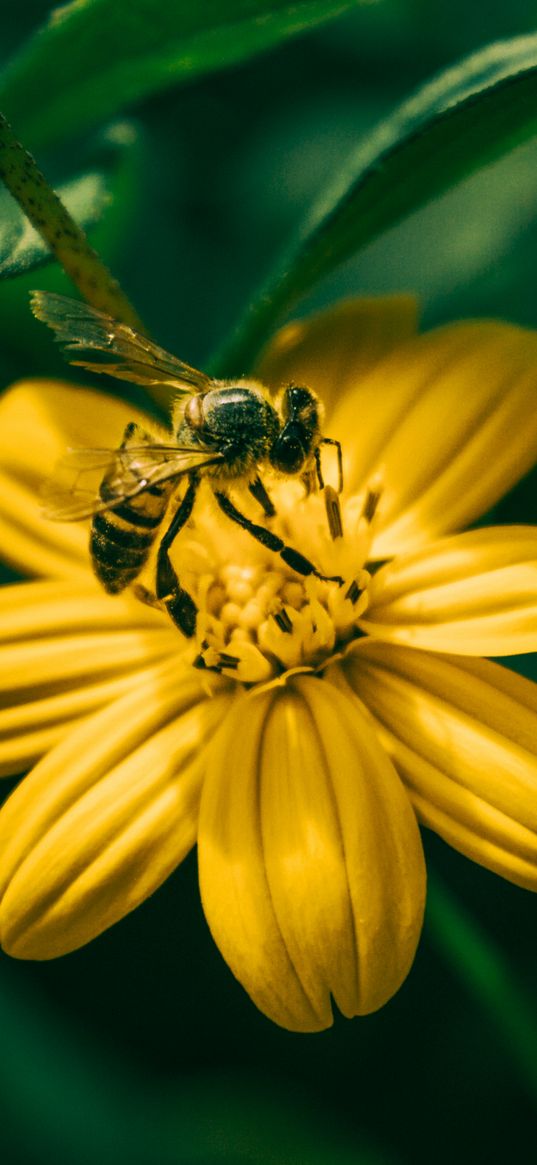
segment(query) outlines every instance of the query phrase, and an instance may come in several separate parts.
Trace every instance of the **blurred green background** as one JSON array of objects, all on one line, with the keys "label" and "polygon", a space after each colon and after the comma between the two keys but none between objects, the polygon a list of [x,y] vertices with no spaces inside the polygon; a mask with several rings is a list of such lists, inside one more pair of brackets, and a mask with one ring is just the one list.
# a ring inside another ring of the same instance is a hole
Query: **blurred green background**
[{"label": "blurred green background", "polygon": [[[7,1165],[146,1163],[278,1162],[282,1165],[406,1165],[532,1160],[537,1096],[537,1057],[532,1016],[517,1014],[517,999],[528,997],[537,1015],[537,900],[477,868],[428,834],[425,843],[431,868],[478,927],[484,944],[473,948],[465,932],[451,954],[437,922],[427,924],[413,972],[396,998],[377,1015],[349,1022],[337,1017],[333,1030],[316,1036],[288,1035],[261,1016],[235,982],[213,944],[201,912],[194,855],[150,901],[88,948],[41,966],[0,960],[0,1159]],[[432,73],[496,38],[536,31],[537,6],[531,1],[378,0],[247,62],[160,93],[127,110],[128,121],[107,134],[89,133],[38,157],[54,184],[109,157],[116,200],[91,235],[157,338],[188,361],[202,367],[227,333],[311,201],[359,137]],[[316,289],[299,309],[318,307],[351,293],[414,290],[421,296],[426,325],[464,316],[494,315],[536,327],[537,142],[528,143],[383,235]],[[0,286],[0,359],[4,385],[20,375],[66,374],[65,365],[27,308],[29,287],[72,289],[52,265]],[[2,10],[2,55],[6,61],[51,10],[45,0],[27,0]],[[535,520],[535,473],[494,510],[497,521]],[[534,661],[526,657],[512,664],[537,679]]]}]

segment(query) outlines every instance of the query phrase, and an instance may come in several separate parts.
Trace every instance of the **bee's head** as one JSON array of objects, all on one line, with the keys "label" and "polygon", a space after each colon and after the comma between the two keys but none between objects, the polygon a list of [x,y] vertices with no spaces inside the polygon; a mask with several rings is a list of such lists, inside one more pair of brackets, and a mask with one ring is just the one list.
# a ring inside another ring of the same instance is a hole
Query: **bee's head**
[{"label": "bee's head", "polygon": [[320,439],[321,405],[315,393],[307,387],[290,385],[283,389],[278,402],[278,409],[281,419],[281,429],[271,448],[270,461],[273,467],[283,474],[296,474],[301,472],[310,458]]}]

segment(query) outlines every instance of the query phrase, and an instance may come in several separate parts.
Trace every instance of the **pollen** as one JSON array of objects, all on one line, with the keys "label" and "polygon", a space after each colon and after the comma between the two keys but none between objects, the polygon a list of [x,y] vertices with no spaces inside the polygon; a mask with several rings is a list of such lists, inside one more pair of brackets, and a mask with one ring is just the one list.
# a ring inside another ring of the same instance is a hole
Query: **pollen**
[{"label": "pollen", "polygon": [[331,487],[307,497],[299,483],[275,481],[270,489],[277,515],[264,524],[313,565],[319,573],[337,577],[336,581],[298,573],[244,530],[237,529],[217,512],[208,489],[188,529],[174,549],[173,563],[182,584],[188,589],[198,609],[193,662],[198,669],[215,672],[245,684],[266,683],[292,670],[320,671],[360,635],[359,622],[367,607],[371,577],[366,568],[377,496],[371,488],[359,496],[343,499]]}]

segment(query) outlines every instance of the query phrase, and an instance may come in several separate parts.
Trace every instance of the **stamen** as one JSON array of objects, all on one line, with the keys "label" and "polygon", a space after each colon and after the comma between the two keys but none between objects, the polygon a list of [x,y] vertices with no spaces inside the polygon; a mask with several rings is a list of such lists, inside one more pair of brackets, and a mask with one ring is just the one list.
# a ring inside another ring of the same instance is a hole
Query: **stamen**
[{"label": "stamen", "polygon": [[356,603],[363,592],[363,589],[358,586],[356,580],[353,580],[349,586],[345,594],[345,598],[351,601],[353,605]]},{"label": "stamen", "polygon": [[293,626],[288,612],[283,607],[278,611],[272,613],[272,617],[282,632],[291,633],[293,629]]},{"label": "stamen", "polygon": [[238,657],[225,652],[219,652],[218,667],[223,668],[228,668],[232,670],[237,670],[240,661]]},{"label": "stamen", "polygon": [[372,521],[375,515],[381,495],[381,490],[369,490],[364,505],[363,512],[363,516],[368,523]]},{"label": "stamen", "polygon": [[341,510],[339,498],[336,492],[330,485],[326,485],[324,491],[325,506],[330,534],[333,541],[343,536],[343,530]]}]

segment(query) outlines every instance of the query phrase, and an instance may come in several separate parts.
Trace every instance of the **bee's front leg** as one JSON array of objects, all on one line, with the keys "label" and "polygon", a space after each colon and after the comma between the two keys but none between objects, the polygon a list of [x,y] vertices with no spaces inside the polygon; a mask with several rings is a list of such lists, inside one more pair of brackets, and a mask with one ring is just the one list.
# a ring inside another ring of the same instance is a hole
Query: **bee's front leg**
[{"label": "bee's front leg", "polygon": [[274,505],[260,477],[258,475],[255,480],[249,485],[249,491],[264,511],[265,516],[269,518],[275,516],[276,510]]},{"label": "bee's front leg", "polygon": [[169,557],[169,551],[177,535],[191,516],[198,485],[198,478],[192,474],[186,492],[159,546],[156,570],[156,596],[165,606],[172,620],[186,638],[193,638],[196,628],[197,607],[189,593],[181,587],[179,579]]},{"label": "bee's front leg", "polygon": [[253,522],[235,506],[230,497],[224,491],[215,491],[215,497],[218,504],[223,513],[265,547],[278,554],[286,564],[299,574],[305,576],[313,575],[323,581],[334,582],[342,586],[344,580],[339,576],[328,576],[321,573],[311,561],[294,548],[284,543],[283,539],[272,531]]},{"label": "bee's front leg", "polygon": [[[311,493],[316,492],[318,485],[320,489],[324,489],[324,482],[321,475],[319,466],[317,464],[317,468],[310,467],[301,474],[301,480],[304,487],[306,497],[309,497]],[[316,449],[315,456],[316,464],[318,461]]]}]

